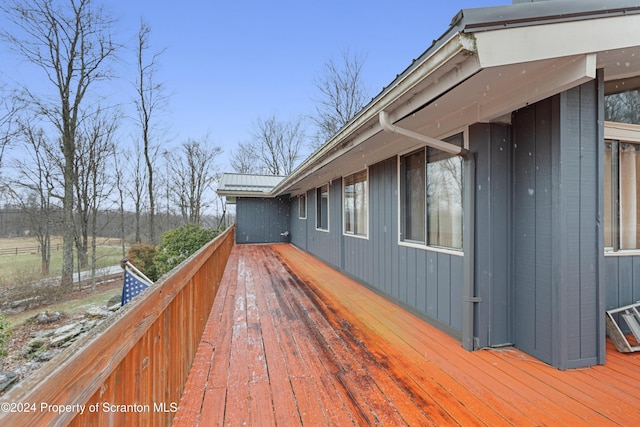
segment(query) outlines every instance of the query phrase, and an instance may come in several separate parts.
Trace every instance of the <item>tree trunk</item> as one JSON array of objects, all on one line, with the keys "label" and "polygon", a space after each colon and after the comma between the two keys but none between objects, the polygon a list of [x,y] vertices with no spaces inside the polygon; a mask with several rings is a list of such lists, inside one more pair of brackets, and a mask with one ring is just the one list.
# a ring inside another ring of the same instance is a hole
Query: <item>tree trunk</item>
[{"label": "tree trunk", "polygon": [[[64,292],[71,291],[73,280],[73,266],[74,226],[73,214],[74,202],[74,167],[75,145],[74,136],[67,130],[63,135],[62,141],[63,147],[63,152],[65,161],[63,173],[64,185],[63,210],[63,260],[61,280],[61,287]],[[67,118],[69,122],[69,112],[66,110]]]}]

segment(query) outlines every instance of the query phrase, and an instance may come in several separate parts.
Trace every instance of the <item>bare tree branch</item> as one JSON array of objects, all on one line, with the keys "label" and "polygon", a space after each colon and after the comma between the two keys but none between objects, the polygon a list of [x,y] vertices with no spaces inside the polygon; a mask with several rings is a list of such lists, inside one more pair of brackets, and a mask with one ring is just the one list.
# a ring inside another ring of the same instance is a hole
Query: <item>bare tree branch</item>
[{"label": "bare tree branch", "polygon": [[317,128],[315,136],[315,148],[327,141],[352,119],[366,104],[370,98],[368,92],[365,88],[362,79],[362,68],[365,60],[362,55],[346,50],[342,53],[340,62],[330,59],[325,63],[322,75],[316,79],[315,84],[318,91],[318,97],[313,100],[317,102],[315,115],[311,118]]},{"label": "bare tree branch", "polygon": [[301,156],[301,152],[305,138],[305,133],[300,119],[287,122],[278,120],[277,116],[274,114],[264,119],[258,119],[254,124],[252,149],[257,157],[261,173],[280,176],[291,174]]},{"label": "bare tree branch", "polygon": [[221,147],[211,145],[207,136],[201,141],[190,139],[182,145],[180,152],[171,156],[169,166],[174,183],[173,187],[174,199],[180,209],[184,223],[191,223],[200,225],[202,211],[207,205],[204,195],[207,190],[211,189],[216,177],[214,170],[215,159],[223,152]]}]

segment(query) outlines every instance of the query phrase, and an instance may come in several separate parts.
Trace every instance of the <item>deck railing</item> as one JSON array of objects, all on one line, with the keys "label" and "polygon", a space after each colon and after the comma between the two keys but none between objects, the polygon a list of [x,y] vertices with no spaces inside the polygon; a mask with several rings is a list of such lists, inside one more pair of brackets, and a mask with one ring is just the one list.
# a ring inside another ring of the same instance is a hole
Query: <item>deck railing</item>
[{"label": "deck railing", "polygon": [[81,425],[170,425],[174,415],[230,253],[234,243],[234,231],[232,227],[183,263],[171,273],[145,292],[144,297],[136,298],[90,334],[53,359],[39,371],[16,386],[0,399],[0,426]]}]

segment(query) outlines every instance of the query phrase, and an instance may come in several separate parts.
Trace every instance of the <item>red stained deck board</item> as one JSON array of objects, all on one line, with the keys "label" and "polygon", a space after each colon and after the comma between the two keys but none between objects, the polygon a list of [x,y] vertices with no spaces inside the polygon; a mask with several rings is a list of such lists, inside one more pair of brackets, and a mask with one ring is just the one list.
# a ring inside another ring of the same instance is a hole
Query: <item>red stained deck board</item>
[{"label": "red stained deck board", "polygon": [[618,353],[608,342],[607,365],[577,370],[559,371],[513,348],[472,352],[463,351],[459,342],[291,245],[241,245],[234,248],[185,389],[174,424],[181,425],[220,425],[224,424],[271,425],[483,425],[626,425],[640,417],[640,356]]}]

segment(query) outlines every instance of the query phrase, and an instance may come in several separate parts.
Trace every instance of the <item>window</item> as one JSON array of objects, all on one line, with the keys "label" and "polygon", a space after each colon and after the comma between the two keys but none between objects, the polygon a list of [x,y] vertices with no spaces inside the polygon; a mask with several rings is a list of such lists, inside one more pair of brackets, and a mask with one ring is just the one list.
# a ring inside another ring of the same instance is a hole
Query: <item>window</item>
[{"label": "window", "polygon": [[316,189],[316,228],[320,230],[329,231],[329,184],[324,185]]},{"label": "window", "polygon": [[343,178],[344,217],[344,232],[347,234],[366,237],[368,232],[368,199],[367,170],[362,171]]},{"label": "window", "polygon": [[306,219],[307,215],[307,201],[306,194],[302,194],[298,196],[298,207],[299,219]]},{"label": "window", "polygon": [[[401,215],[400,240],[405,242],[461,250],[462,246],[462,161],[460,157],[428,147],[400,157],[400,203]],[[463,134],[459,134],[444,140],[450,143],[463,146]]]},{"label": "window", "polygon": [[401,158],[401,175],[402,215],[401,240],[422,243],[426,243],[426,185],[425,150],[420,151],[410,154]]},{"label": "window", "polygon": [[[604,174],[604,244],[608,251],[631,250],[640,250],[640,92],[638,88],[640,82],[636,79],[630,79],[608,87],[615,92],[605,94],[605,139]],[[624,92],[616,92],[621,88],[625,88]]]},{"label": "window", "polygon": [[[640,124],[640,91],[637,89],[619,93],[607,94],[605,97],[605,120],[622,123],[636,124]],[[628,86],[626,83],[624,86]]]},{"label": "window", "polygon": [[605,213],[604,239],[606,247],[614,251],[621,250],[640,249],[640,144],[614,140],[606,140],[605,145],[604,195]]}]

